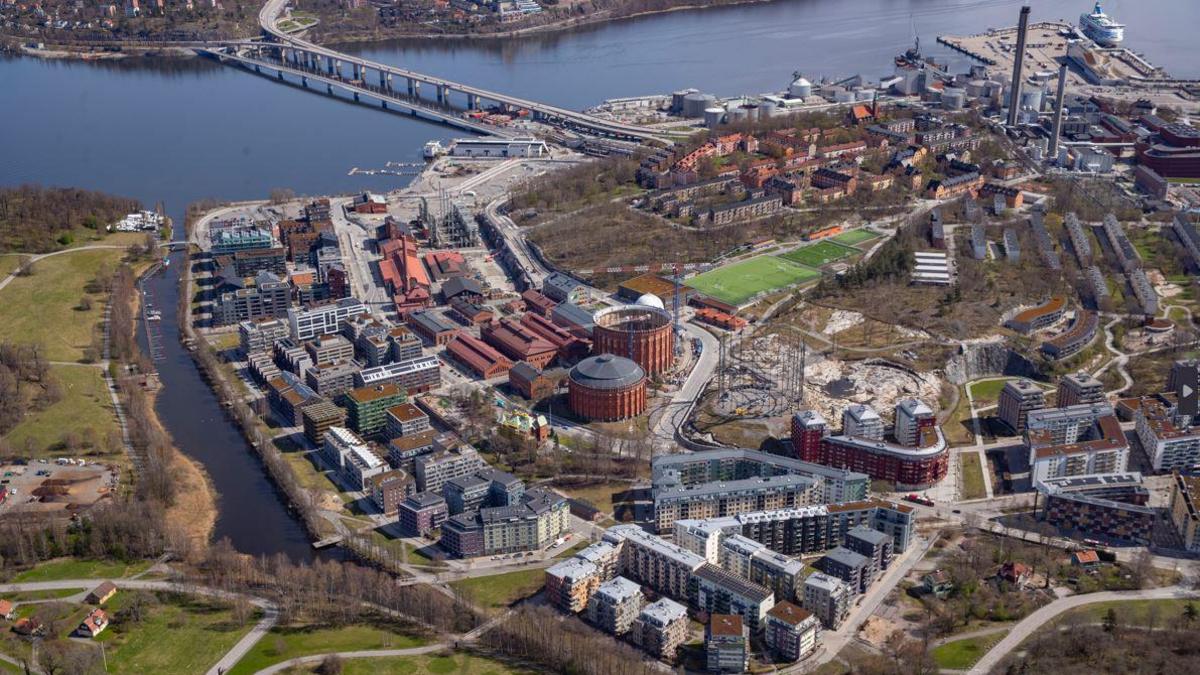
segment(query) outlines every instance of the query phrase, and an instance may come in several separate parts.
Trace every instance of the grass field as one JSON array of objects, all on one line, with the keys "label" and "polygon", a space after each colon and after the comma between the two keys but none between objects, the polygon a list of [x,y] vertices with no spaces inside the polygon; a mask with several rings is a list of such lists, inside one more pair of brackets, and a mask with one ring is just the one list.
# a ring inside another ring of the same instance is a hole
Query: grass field
[{"label": "grass field", "polygon": [[1060,624],[1074,617],[1082,617],[1085,622],[1100,623],[1109,609],[1114,609],[1122,622],[1132,625],[1143,625],[1147,622],[1152,607],[1158,612],[1157,623],[1161,626],[1174,621],[1182,616],[1185,606],[1191,602],[1200,610],[1200,601],[1181,599],[1166,599],[1164,600],[1145,600],[1113,601],[1093,603],[1067,611],[1055,618],[1054,623]]},{"label": "grass field", "polygon": [[993,634],[952,641],[933,649],[932,656],[939,667],[951,670],[965,670],[973,666],[990,647],[1001,640],[1008,631],[1001,631]]},{"label": "grass field", "polygon": [[975,382],[969,385],[976,408],[984,407],[997,403],[1001,391],[1005,385],[1011,378],[999,378]]},{"label": "grass field", "polygon": [[959,455],[962,480],[962,493],[959,498],[966,500],[986,497],[986,490],[983,473],[984,469],[978,452],[964,452]]},{"label": "grass field", "polygon": [[17,269],[20,264],[27,256],[13,253],[15,254],[0,254],[0,280],[2,280]]},{"label": "grass field", "polygon": [[[7,445],[22,452],[31,443],[35,450],[25,458],[45,458],[62,455],[56,449],[66,433],[74,433],[94,446],[103,448],[111,432],[120,432],[111,403],[111,399],[100,370],[92,367],[60,365],[51,367],[52,374],[61,386],[62,398],[57,402],[41,410],[29,412],[21,423],[4,435]],[[124,461],[122,450],[118,445],[108,453],[115,461]]]},{"label": "grass field", "polygon": [[109,560],[82,560],[71,558],[65,558],[42,563],[13,577],[12,582],[29,582],[74,579],[116,579],[134,575],[150,567],[150,561],[139,561],[131,563]]},{"label": "grass field", "polygon": [[851,256],[860,252],[856,249],[826,240],[812,245],[799,248],[781,256],[787,260],[811,267],[819,267]]},{"label": "grass field", "polygon": [[16,602],[26,602],[38,600],[45,600],[65,598],[80,593],[82,589],[47,589],[49,590],[26,591],[18,593],[12,593],[0,594],[0,598]]},{"label": "grass field", "polygon": [[497,612],[507,608],[516,601],[534,594],[540,589],[545,578],[543,569],[532,569],[491,576],[470,578],[454,582],[450,585],[460,591],[477,605],[486,610]]},{"label": "grass field", "polygon": [[[446,675],[452,673],[459,675],[509,675],[519,673],[531,673],[535,671],[513,668],[501,662],[468,654],[453,653],[446,655],[421,655],[393,657],[349,659],[343,661],[342,675]],[[316,672],[318,666],[314,666],[301,672]]]},{"label": "grass field", "polygon": [[[103,295],[85,293],[85,288],[102,268],[114,269],[125,254],[121,249],[93,249],[67,253],[47,258],[33,264],[33,275],[16,278],[0,292],[0,340],[24,344],[41,344],[45,348],[44,355],[49,361],[77,361],[82,358],[84,349],[91,345],[96,328],[103,315]],[[92,300],[91,309],[84,311],[76,308],[85,294]]]},{"label": "grass field", "polygon": [[864,242],[878,238],[878,235],[866,229],[857,229],[844,232],[831,238],[832,241],[851,246],[855,246]]},{"label": "grass field", "polygon": [[[105,644],[108,673],[203,673],[245,635],[259,618],[256,614],[241,624],[235,621],[231,610],[226,605],[194,597],[159,594],[160,603],[145,613],[145,618],[139,623],[116,621],[96,639]],[[129,591],[117,594],[105,607],[111,614],[118,612],[134,595]]]},{"label": "grass field", "polygon": [[359,624],[336,628],[304,627],[276,627],[265,636],[229,671],[227,675],[248,675],[279,662],[302,656],[332,652],[386,649],[403,649],[417,647],[428,644],[425,638],[399,633],[379,627]]},{"label": "grass field", "polygon": [[767,292],[801,282],[817,278],[820,274],[817,270],[773,256],[761,256],[709,271],[692,278],[685,283],[690,287],[726,303],[737,305],[762,292]]}]

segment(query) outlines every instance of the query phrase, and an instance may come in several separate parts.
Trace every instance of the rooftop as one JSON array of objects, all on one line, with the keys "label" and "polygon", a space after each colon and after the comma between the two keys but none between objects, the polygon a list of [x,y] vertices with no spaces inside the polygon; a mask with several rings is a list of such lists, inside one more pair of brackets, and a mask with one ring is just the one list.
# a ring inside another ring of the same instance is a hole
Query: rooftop
[{"label": "rooftop", "polygon": [[812,613],[792,603],[785,600],[779,602],[768,612],[768,616],[792,626],[797,626],[806,621],[812,617]]},{"label": "rooftop", "polygon": [[743,637],[744,633],[742,617],[739,615],[713,614],[710,618],[708,629],[710,635],[726,637]]},{"label": "rooftop", "polygon": [[594,389],[620,389],[636,385],[645,380],[645,372],[637,363],[624,357],[607,354],[600,354],[583,360],[570,371],[570,379],[578,384]]},{"label": "rooftop", "polygon": [[630,599],[641,595],[641,589],[639,584],[627,578],[618,576],[600,585],[595,592],[595,596],[602,598],[614,603],[620,603]]}]

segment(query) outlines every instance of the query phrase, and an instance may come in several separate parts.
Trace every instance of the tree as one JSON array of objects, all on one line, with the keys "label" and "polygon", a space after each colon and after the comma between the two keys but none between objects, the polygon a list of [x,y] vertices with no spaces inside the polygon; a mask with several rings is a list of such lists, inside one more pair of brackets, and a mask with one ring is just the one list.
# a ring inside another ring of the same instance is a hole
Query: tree
[{"label": "tree", "polygon": [[1115,608],[1111,607],[1107,609],[1102,621],[1102,626],[1104,631],[1110,633],[1115,633],[1119,626],[1119,620]]},{"label": "tree", "polygon": [[343,671],[343,662],[341,657],[336,654],[330,654],[324,658],[316,670],[317,675],[340,675]]},{"label": "tree", "polygon": [[84,295],[80,299],[76,307],[80,311],[90,311],[92,308],[92,300],[90,296]]},{"label": "tree", "polygon": [[1200,616],[1200,612],[1194,602],[1188,602],[1184,607],[1182,614],[1183,618],[1189,625],[1195,622],[1198,616]]}]

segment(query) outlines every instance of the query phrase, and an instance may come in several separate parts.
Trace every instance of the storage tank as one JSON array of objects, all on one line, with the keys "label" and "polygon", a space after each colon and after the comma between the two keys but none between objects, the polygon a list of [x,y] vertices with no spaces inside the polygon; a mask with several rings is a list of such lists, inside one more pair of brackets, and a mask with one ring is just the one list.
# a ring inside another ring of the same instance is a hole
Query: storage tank
[{"label": "storage tank", "polygon": [[966,96],[966,92],[964,89],[955,87],[945,87],[942,93],[941,100],[943,108],[947,110],[960,110],[965,106]]},{"label": "storage tank", "polygon": [[746,119],[751,122],[759,120],[759,106],[756,104],[745,104],[740,107],[746,112]]},{"label": "storage tank", "polygon": [[804,99],[812,96],[812,84],[805,77],[799,77],[790,84],[788,92],[790,98],[797,98]]},{"label": "storage tank", "polygon": [[715,97],[711,95],[695,92],[685,95],[683,103],[683,116],[689,118],[699,118],[703,116],[704,110],[712,106],[715,102]]},{"label": "storage tank", "polygon": [[732,107],[727,111],[728,117],[727,121],[731,124],[733,124],[746,121],[747,117],[747,112],[744,107],[736,106],[737,107]]},{"label": "storage tank", "polygon": [[1039,89],[1030,89],[1021,92],[1020,99],[1020,105],[1021,109],[1027,109],[1037,111],[1041,110],[1043,98],[1043,92]]},{"label": "storage tank", "polygon": [[716,107],[712,107],[704,110],[704,123],[707,128],[712,129],[718,126],[725,114],[724,108]]},{"label": "storage tank", "polygon": [[695,89],[683,89],[673,93],[671,99],[671,112],[678,113],[682,112],[685,97],[690,94],[699,92]]},{"label": "storage tank", "polygon": [[776,115],[777,105],[774,101],[766,100],[760,106],[760,119],[768,119]]}]

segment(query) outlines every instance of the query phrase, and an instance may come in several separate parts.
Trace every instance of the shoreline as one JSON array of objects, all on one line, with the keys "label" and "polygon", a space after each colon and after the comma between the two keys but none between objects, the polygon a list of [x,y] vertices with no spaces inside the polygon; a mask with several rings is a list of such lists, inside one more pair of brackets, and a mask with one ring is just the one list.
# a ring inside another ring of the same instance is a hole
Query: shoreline
[{"label": "shoreline", "polygon": [[[322,36],[325,41],[317,43],[332,48],[355,45],[366,45],[396,41],[477,40],[512,40],[529,36],[565,33],[577,29],[686,11],[700,11],[720,8],[774,3],[778,0],[729,0],[712,5],[686,0],[683,4],[657,9],[650,9],[614,17],[611,10],[604,10],[582,18],[569,18],[542,25],[484,33],[418,33],[370,34],[356,33]],[[139,53],[123,51],[115,52],[102,51],[108,46],[124,47],[121,41],[97,42],[93,51],[75,50],[47,42],[47,47],[38,49],[26,47],[17,36],[0,35],[0,39],[16,40],[17,44],[9,47],[14,55],[50,60],[111,61],[135,58],[197,58],[192,48],[169,45],[160,47],[144,46],[129,47]]]}]

